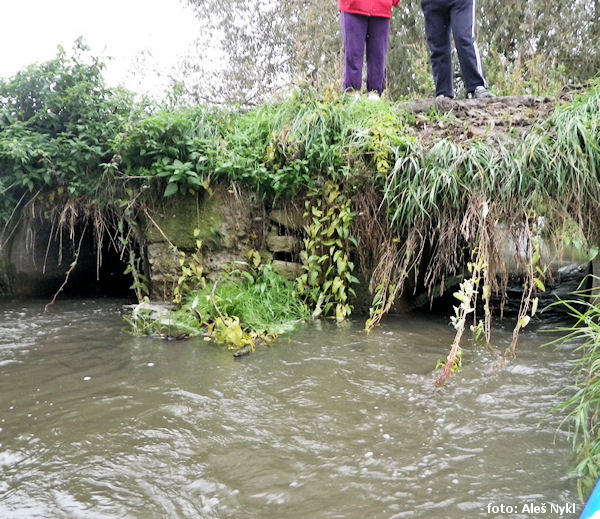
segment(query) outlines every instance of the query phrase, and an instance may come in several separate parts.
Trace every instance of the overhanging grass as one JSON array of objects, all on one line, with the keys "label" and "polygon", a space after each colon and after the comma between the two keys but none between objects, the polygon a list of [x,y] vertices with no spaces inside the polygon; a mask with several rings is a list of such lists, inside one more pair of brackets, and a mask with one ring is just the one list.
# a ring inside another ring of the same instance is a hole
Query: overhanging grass
[{"label": "overhanging grass", "polygon": [[[560,301],[556,304],[564,307],[576,321],[571,327],[557,330],[563,332],[563,337],[551,344],[575,341],[581,343],[577,350],[581,352],[581,357],[574,370],[577,377],[575,394],[557,409],[566,414],[565,423],[569,426],[576,465],[573,472],[578,479],[578,491],[582,500],[591,492],[600,475],[600,304],[592,291],[581,290],[574,294],[575,299]],[[595,278],[597,283],[600,278]]]}]

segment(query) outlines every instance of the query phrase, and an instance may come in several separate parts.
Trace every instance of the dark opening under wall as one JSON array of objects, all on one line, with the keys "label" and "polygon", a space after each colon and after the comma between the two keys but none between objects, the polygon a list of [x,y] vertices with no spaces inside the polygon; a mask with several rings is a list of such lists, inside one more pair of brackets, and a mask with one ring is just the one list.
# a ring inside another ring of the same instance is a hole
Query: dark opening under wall
[{"label": "dark opening under wall", "polygon": [[100,254],[98,254],[98,243],[91,226],[75,225],[73,235],[66,229],[59,231],[47,221],[37,219],[31,224],[23,227],[17,231],[12,241],[9,259],[9,266],[11,283],[10,292],[15,295],[35,297],[50,297],[62,287],[61,297],[136,297],[131,287],[133,282],[131,274],[125,274],[128,258],[120,255],[113,241],[105,235],[101,244]]},{"label": "dark opening under wall", "polygon": [[[65,296],[124,297],[136,297],[131,287],[133,282],[132,274],[125,274],[127,266],[127,256],[122,256],[106,236],[102,243],[100,254],[98,254],[98,245],[91,231],[86,231],[83,238],[76,267],[70,275],[69,279],[62,292]],[[70,262],[66,265],[70,266]]]}]

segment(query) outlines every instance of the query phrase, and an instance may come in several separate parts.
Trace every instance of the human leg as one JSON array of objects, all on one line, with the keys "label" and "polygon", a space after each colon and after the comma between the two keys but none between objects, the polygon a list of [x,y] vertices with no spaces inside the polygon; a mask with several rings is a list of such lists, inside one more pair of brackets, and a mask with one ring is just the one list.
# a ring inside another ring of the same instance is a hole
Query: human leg
[{"label": "human leg", "polygon": [[430,58],[433,76],[436,89],[436,96],[454,97],[452,73],[452,62],[450,40],[450,20],[448,4],[447,0],[422,0],[422,9],[424,14],[426,38],[430,53]]},{"label": "human leg", "polygon": [[470,93],[474,92],[477,87],[487,87],[482,68],[480,56],[475,39],[474,23],[475,5],[475,0],[457,0],[451,12],[451,26],[460,65],[462,75],[466,91]]},{"label": "human leg", "polygon": [[367,91],[371,92],[376,91],[380,96],[383,91],[385,86],[385,79],[386,61],[390,23],[390,19],[381,17],[369,17],[368,29],[366,39],[367,82]]},{"label": "human leg", "polygon": [[344,91],[360,91],[362,83],[362,75],[365,46],[368,24],[368,17],[344,12],[340,13],[344,54],[344,72],[343,87]]}]

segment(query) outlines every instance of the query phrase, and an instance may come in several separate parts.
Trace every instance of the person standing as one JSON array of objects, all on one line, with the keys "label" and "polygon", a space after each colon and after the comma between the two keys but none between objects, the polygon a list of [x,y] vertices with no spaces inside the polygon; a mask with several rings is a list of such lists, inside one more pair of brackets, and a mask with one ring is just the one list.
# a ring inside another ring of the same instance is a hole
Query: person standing
[{"label": "person standing", "polygon": [[424,16],[426,37],[430,53],[430,59],[437,97],[454,98],[450,33],[452,32],[458,56],[461,72],[467,93],[467,97],[479,99],[494,97],[488,90],[482,69],[480,56],[475,39],[474,21],[475,9],[475,0],[422,0],[422,9]]},{"label": "person standing", "polygon": [[366,88],[370,98],[378,98],[383,92],[385,85],[385,74],[391,12],[392,7],[396,6],[400,0],[337,0],[340,14],[344,54],[344,71],[343,86],[344,92],[353,93],[360,92],[362,85],[363,62],[366,54],[367,73]]}]

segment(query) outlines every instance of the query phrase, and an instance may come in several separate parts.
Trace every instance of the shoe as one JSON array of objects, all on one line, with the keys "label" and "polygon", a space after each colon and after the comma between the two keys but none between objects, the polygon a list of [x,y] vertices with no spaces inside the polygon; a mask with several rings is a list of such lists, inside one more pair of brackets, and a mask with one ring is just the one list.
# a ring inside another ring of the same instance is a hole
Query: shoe
[{"label": "shoe", "polygon": [[440,94],[435,97],[436,100],[452,100],[455,98],[446,95],[444,94]]},{"label": "shoe", "polygon": [[376,101],[380,99],[381,97],[379,93],[375,91],[368,92],[367,99],[371,101]]},{"label": "shoe", "polygon": [[486,87],[482,86],[478,86],[474,91],[469,93],[467,97],[470,99],[486,99],[495,97]]}]

